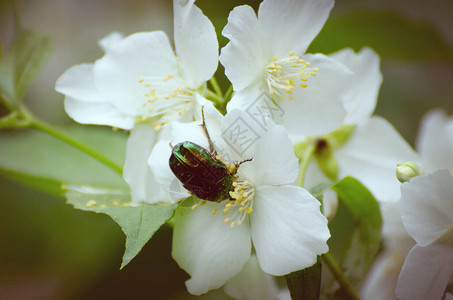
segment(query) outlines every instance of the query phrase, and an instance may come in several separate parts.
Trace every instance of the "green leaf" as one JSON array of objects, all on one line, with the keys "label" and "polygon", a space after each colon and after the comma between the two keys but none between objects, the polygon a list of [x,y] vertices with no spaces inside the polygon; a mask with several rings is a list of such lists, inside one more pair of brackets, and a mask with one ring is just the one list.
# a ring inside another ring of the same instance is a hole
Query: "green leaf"
[{"label": "green leaf", "polygon": [[140,251],[146,243],[161,226],[172,217],[178,204],[167,204],[155,205],[143,204],[135,206],[131,206],[130,194],[123,190],[111,190],[100,188],[96,188],[85,186],[65,186],[69,191],[66,193],[67,203],[72,204],[75,208],[109,215],[114,221],[120,225],[126,237],[126,247],[121,267],[122,268],[128,264]]},{"label": "green leaf", "polygon": [[317,262],[312,266],[303,270],[297,271],[289,274],[285,276],[288,287],[290,291],[291,299],[296,300],[318,300],[320,295],[322,265],[318,256]]},{"label": "green leaf", "polygon": [[331,188],[337,193],[339,200],[338,208],[335,216],[329,224],[329,228],[331,232],[331,239],[328,241],[330,252],[340,266],[344,271],[345,275],[354,287],[357,288],[367,272],[373,261],[379,249],[381,240],[382,220],[378,203],[370,192],[358,181],[351,177],[345,177]]},{"label": "green leaf", "polygon": [[[46,192],[60,196],[64,194],[60,187],[62,183],[67,183],[79,185],[91,185],[114,188],[128,188],[121,175],[112,170],[90,156],[45,133],[31,130],[18,131],[0,132],[0,173],[22,183],[39,189]],[[127,135],[123,132],[115,132],[107,128],[84,126],[73,126],[65,129],[69,134],[121,166],[124,162]]]},{"label": "green leaf", "polygon": [[453,61],[453,49],[442,37],[432,25],[424,21],[414,20],[408,18],[402,14],[394,11],[356,11],[350,14],[334,18],[329,19],[317,38],[313,42],[309,49],[310,53],[319,52],[328,53],[337,51],[346,47],[351,47],[357,51],[366,46],[373,48],[381,57],[391,59],[426,61]]},{"label": "green leaf", "polygon": [[15,33],[11,45],[0,61],[0,94],[9,106],[16,107],[21,100],[24,93],[34,79],[51,52],[51,46],[50,39],[44,36],[35,33],[31,31],[24,30],[16,26]]}]

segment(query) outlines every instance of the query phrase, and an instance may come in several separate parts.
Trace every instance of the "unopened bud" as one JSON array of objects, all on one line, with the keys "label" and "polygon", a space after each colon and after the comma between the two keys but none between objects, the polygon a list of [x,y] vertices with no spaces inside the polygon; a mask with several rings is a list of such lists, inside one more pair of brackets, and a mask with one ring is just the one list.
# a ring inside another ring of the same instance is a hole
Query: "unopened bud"
[{"label": "unopened bud", "polygon": [[402,163],[397,165],[396,170],[396,175],[399,181],[402,183],[406,182],[415,177],[421,175],[425,174],[424,173],[416,163],[412,161],[406,161]]}]

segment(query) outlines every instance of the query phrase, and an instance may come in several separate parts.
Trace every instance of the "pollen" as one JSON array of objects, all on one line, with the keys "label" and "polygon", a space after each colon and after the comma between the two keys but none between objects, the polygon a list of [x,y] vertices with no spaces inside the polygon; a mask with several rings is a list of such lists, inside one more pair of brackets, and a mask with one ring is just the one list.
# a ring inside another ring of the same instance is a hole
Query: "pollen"
[{"label": "pollen", "polygon": [[222,205],[224,206],[223,213],[225,216],[228,215],[226,219],[225,218],[225,223],[230,223],[230,227],[233,228],[237,225],[239,226],[243,223],[245,218],[252,213],[253,209],[252,207],[255,196],[255,188],[253,184],[248,180],[242,180],[239,175],[234,176],[233,189],[230,193],[231,200],[226,202]]},{"label": "pollen", "polygon": [[269,91],[272,96],[275,95],[283,101],[286,99],[292,100],[295,98],[290,94],[292,94],[298,80],[302,82],[298,86],[305,88],[308,86],[306,83],[309,77],[315,77],[320,70],[317,68],[311,68],[311,63],[294,54],[294,52],[289,52],[288,57],[279,60],[274,56],[271,63],[266,66],[264,74]]},{"label": "pollen", "polygon": [[169,74],[163,77],[141,77],[138,82],[140,83],[143,89],[143,97],[142,110],[139,118],[142,122],[150,120],[151,125],[156,131],[160,131],[168,122],[167,119],[171,120],[175,120],[187,114],[187,112],[192,110],[195,102],[196,91],[187,87],[184,81],[180,77]]},{"label": "pollen", "polygon": [[169,74],[170,75],[167,75],[164,79],[164,81],[168,81],[172,79],[174,76]]}]

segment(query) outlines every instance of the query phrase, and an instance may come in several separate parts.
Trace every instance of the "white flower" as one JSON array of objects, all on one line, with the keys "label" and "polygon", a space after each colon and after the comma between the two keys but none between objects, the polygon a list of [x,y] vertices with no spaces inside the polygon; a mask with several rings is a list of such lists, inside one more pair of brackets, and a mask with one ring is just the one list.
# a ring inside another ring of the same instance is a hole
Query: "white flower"
[{"label": "white flower", "polygon": [[205,101],[196,91],[216,72],[218,61],[218,43],[213,25],[194,4],[194,0],[174,0],[174,35],[176,56],[165,33],[160,31],[135,33],[123,39],[117,35],[99,42],[106,52],[104,56],[93,64],[76,65],[68,70],[57,80],[56,91],[65,94],[65,111],[79,123],[108,125],[130,130],[138,122],[150,121],[157,130],[170,121],[178,119],[186,115],[185,119],[192,121],[192,115],[200,113],[199,102],[203,105]]},{"label": "white flower", "polygon": [[56,91],[65,94],[65,109],[69,116],[80,123],[91,124],[108,125],[124,129],[132,129],[128,142],[123,176],[131,188],[133,202],[150,202],[169,201],[168,195],[160,189],[146,162],[152,148],[158,140],[165,137],[165,132],[159,132],[164,125],[174,120],[189,121],[200,119],[201,105],[212,105],[197,92],[214,73],[218,64],[218,44],[214,27],[206,16],[194,4],[194,0],[186,1],[174,0],[174,35],[176,56],[165,33],[160,31],[136,33],[124,38],[120,34],[115,33],[100,41],[100,45],[107,53],[93,64],[76,65],[68,70],[57,80]]},{"label": "white flower", "polygon": [[396,293],[399,299],[404,300],[430,299],[434,300],[443,298],[445,290],[453,273],[453,178],[448,170],[444,169],[425,176],[419,176],[402,185],[402,191],[400,206],[402,221],[408,233],[417,243],[408,254],[400,274],[397,286]]},{"label": "white flower", "polygon": [[[221,286],[241,271],[251,254],[253,243],[259,263],[263,271],[269,274],[279,276],[308,267],[315,263],[317,256],[328,251],[326,241],[330,236],[326,219],[319,210],[320,203],[307,191],[293,184],[298,174],[298,164],[291,141],[282,127],[274,125],[268,127],[267,131],[259,131],[245,112],[236,110],[231,112],[222,120],[207,120],[207,127],[219,154],[223,154],[223,160],[232,166],[232,162],[253,159],[240,165],[234,179],[234,190],[230,193],[231,199],[219,203],[202,201],[194,206],[194,210],[180,205],[175,214],[175,222],[172,254],[178,265],[191,275],[191,279],[186,282],[189,292],[193,294],[201,294]],[[149,162],[158,181],[168,190],[176,179],[169,167],[168,162],[171,152],[169,141],[173,145],[185,141],[193,142],[208,149],[208,141],[197,123],[179,128],[173,127],[172,140],[159,142],[152,152]]]},{"label": "white flower", "polygon": [[[371,49],[365,48],[356,55],[351,49],[345,49],[331,55],[335,59],[343,63],[354,72],[354,81],[356,85],[345,97],[345,106],[347,113],[344,125],[355,125],[355,129],[344,144],[336,145],[330,138],[333,134],[309,138],[313,141],[324,140],[333,152],[338,168],[337,178],[340,179],[346,176],[352,176],[361,181],[373,194],[379,201],[396,201],[400,195],[400,184],[395,175],[395,168],[397,164],[407,160],[419,160],[418,156],[389,122],[378,116],[371,116],[376,105],[379,88],[382,82],[382,76],[379,70],[379,58]],[[314,160],[308,167],[304,186],[312,187],[320,183],[332,181],[323,174]]]},{"label": "white flower", "polygon": [[273,99],[269,103],[284,112],[283,121],[277,116],[273,116],[274,120],[281,122],[291,134],[310,136],[320,135],[333,130],[341,125],[345,116],[345,111],[342,103],[349,92],[350,87],[355,85],[353,74],[347,66],[334,58],[319,54],[305,54],[307,48],[324,24],[334,4],[334,0],[264,0],[261,4],[257,16],[252,8],[245,5],[237,7],[230,13],[227,24],[222,33],[231,41],[221,50],[220,62],[225,66],[225,72],[232,84],[235,92],[232,99],[228,105],[228,109],[239,108],[245,109],[257,104],[254,102],[264,97]]},{"label": "white flower", "polygon": [[[382,213],[384,221],[384,228],[383,233],[384,247],[383,251],[376,260],[361,290],[362,298],[375,300],[382,299],[396,299],[395,289],[397,284],[399,274],[407,256],[414,244],[413,240],[408,234],[401,221],[400,212],[395,209],[395,205],[399,205],[399,201],[395,203],[385,203]],[[428,172],[439,169],[453,166],[453,155],[451,155],[451,145],[453,145],[453,139],[452,120],[447,118],[445,113],[437,109],[426,114],[423,120],[417,141],[417,148],[421,155],[420,161],[423,170]],[[405,274],[402,279],[407,279],[407,275],[413,270],[405,266]],[[403,197],[406,201],[406,205],[411,205],[406,191]],[[416,247],[412,252],[411,257],[415,257],[420,250]],[[418,283],[408,283],[406,288],[410,289]],[[425,199],[425,201],[430,201],[432,194]],[[406,190],[408,185],[403,185]],[[400,282],[400,287],[404,284]],[[412,265],[411,261],[408,265]]]}]

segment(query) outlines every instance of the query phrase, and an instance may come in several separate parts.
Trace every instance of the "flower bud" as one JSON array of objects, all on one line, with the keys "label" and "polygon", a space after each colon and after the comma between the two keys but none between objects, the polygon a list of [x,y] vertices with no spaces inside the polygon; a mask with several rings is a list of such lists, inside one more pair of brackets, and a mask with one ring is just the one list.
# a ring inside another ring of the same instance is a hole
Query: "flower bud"
[{"label": "flower bud", "polygon": [[425,174],[424,173],[416,163],[412,161],[406,161],[402,163],[397,165],[396,170],[396,175],[398,179],[401,183],[407,182],[408,181],[414,177],[421,175]]}]

